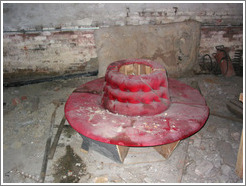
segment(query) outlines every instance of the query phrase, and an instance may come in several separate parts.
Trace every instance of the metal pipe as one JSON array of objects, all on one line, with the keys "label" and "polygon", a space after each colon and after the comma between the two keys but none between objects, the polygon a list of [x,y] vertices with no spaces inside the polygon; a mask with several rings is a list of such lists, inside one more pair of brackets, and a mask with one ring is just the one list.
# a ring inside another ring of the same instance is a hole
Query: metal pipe
[{"label": "metal pipe", "polygon": [[30,33],[43,32],[47,31],[52,32],[57,32],[70,31],[74,31],[89,30],[95,30],[100,28],[98,27],[85,27],[83,28],[64,29],[50,29],[34,30],[16,30],[10,31],[12,30],[4,31],[2,32],[4,33]]}]

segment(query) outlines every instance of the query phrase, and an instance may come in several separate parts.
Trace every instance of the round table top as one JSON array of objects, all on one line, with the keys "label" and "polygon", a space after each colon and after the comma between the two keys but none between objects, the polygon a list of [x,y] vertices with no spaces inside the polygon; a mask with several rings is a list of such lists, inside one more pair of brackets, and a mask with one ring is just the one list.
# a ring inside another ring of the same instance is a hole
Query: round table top
[{"label": "round table top", "polygon": [[101,102],[105,80],[104,77],[86,83],[75,89],[68,99],[65,106],[65,115],[68,122],[76,131],[85,136],[98,141],[116,145],[129,146],[152,146],[168,144],[188,137],[200,130],[206,122],[209,115],[209,109],[207,106],[204,98],[199,91],[175,79],[168,78],[170,98],[171,98],[171,104],[169,108],[161,114],[150,116],[126,116],[112,113],[102,107]]}]

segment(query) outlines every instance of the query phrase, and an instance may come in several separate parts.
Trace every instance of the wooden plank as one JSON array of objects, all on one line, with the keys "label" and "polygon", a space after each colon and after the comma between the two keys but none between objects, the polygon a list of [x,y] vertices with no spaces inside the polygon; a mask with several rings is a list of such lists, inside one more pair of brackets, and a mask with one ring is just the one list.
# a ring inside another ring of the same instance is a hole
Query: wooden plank
[{"label": "wooden plank", "polygon": [[141,73],[141,66],[142,65],[138,64],[137,69],[137,75],[140,75]]},{"label": "wooden plank", "polygon": [[122,163],[124,162],[124,160],[128,153],[129,149],[129,147],[127,146],[122,146],[116,145],[116,147],[118,151],[119,156]]},{"label": "wooden plank", "polygon": [[182,145],[183,145],[181,149],[180,150],[180,146],[178,150],[181,151],[182,155],[183,154],[179,160],[179,164],[177,166],[178,170],[177,177],[177,182],[180,183],[182,182],[182,179],[187,165],[186,165],[188,157],[188,155],[187,157],[188,151],[190,139],[185,140],[181,141],[183,142]]},{"label": "wooden plank", "polygon": [[146,72],[146,74],[150,74],[151,72],[151,67],[147,66],[145,66]]},{"label": "wooden plank", "polygon": [[[231,102],[227,102],[226,104],[228,109],[229,110],[233,113],[239,117],[243,118],[243,108],[239,105],[235,103],[230,101]],[[239,104],[241,104],[240,101]]]},{"label": "wooden plank", "polygon": [[127,75],[128,71],[128,67],[127,69],[128,66],[124,65],[124,74]]},{"label": "wooden plank", "polygon": [[141,164],[148,163],[161,162],[166,161],[163,157],[163,156],[158,153],[153,147],[130,147],[128,154],[124,161],[124,164],[127,165]]},{"label": "wooden plank", "polygon": [[157,146],[154,147],[155,150],[159,153],[166,159],[168,159],[178,144],[179,144],[180,140],[169,144],[168,144]]},{"label": "wooden plank", "polygon": [[140,74],[146,74],[146,72],[145,65],[142,65],[141,63],[140,68]]},{"label": "wooden plank", "polygon": [[138,65],[139,64],[135,63],[133,65],[133,75],[138,75]]},{"label": "wooden plank", "polygon": [[125,74],[125,66],[121,66],[123,67],[120,67],[119,72],[123,74]]},{"label": "wooden plank", "polygon": [[[237,156],[236,168],[235,168],[237,176],[238,175],[242,180],[243,176],[243,130],[242,130],[240,142],[239,148]],[[243,93],[240,93],[239,100],[243,102]]]},{"label": "wooden plank", "polygon": [[130,64],[125,66],[126,70],[126,75],[130,75],[133,74],[133,70],[134,70],[133,64]]},{"label": "wooden plank", "polygon": [[243,131],[242,131],[240,144],[237,156],[236,169],[236,174],[241,178],[243,178]]},{"label": "wooden plank", "polygon": [[240,93],[239,99],[242,103],[243,101],[243,93]]},{"label": "wooden plank", "polygon": [[228,119],[233,121],[242,122],[243,122],[243,119],[242,119],[235,117],[226,116],[216,112],[212,111],[211,110],[210,115],[216,116],[222,118]]},{"label": "wooden plank", "polygon": [[61,134],[66,120],[65,115],[64,115],[61,121],[58,129],[52,144],[50,149],[48,157],[49,159],[53,159],[55,151],[56,151],[56,148]]},{"label": "wooden plank", "polygon": [[52,114],[51,119],[49,132],[49,136],[46,142],[45,151],[42,164],[40,176],[40,179],[42,183],[45,181],[47,167],[48,161],[48,157],[51,145],[51,141],[53,133],[53,127],[55,122],[56,112],[61,103],[61,102],[54,101],[52,102],[56,105],[55,109]]},{"label": "wooden plank", "polygon": [[236,100],[230,100],[231,103],[240,108],[243,109],[243,105],[240,101]]},{"label": "wooden plank", "polygon": [[118,163],[123,163],[124,160],[127,155],[129,148],[130,147],[125,147],[123,146],[119,147],[116,145],[105,143],[91,139],[81,134],[79,135],[82,137],[83,141],[81,148],[81,150],[83,153],[87,153],[91,150],[99,152],[102,155]]}]

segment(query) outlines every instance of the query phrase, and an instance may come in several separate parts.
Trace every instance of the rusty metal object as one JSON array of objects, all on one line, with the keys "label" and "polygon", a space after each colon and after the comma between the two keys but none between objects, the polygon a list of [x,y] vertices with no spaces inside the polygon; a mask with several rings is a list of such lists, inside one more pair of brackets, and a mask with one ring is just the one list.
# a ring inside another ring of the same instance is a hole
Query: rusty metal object
[{"label": "rusty metal object", "polygon": [[47,165],[48,161],[48,156],[50,151],[51,141],[53,133],[53,127],[55,122],[56,112],[58,108],[62,103],[57,100],[53,100],[53,104],[56,106],[55,109],[52,114],[51,119],[49,132],[49,136],[46,141],[46,143],[44,155],[41,169],[40,178],[41,182],[44,182],[46,174]]},{"label": "rusty metal object", "polygon": [[65,115],[64,115],[59,126],[56,134],[50,149],[49,152],[48,158],[51,159],[53,159],[56,148],[61,134],[64,127],[64,124],[66,120],[65,117]]},{"label": "rusty metal object", "polygon": [[235,73],[232,63],[231,59],[228,53],[229,51],[230,50],[222,45],[218,45],[220,46],[216,46],[217,52],[213,54],[213,56],[216,60],[221,70],[221,72],[224,76],[228,77],[236,75],[235,74]]}]

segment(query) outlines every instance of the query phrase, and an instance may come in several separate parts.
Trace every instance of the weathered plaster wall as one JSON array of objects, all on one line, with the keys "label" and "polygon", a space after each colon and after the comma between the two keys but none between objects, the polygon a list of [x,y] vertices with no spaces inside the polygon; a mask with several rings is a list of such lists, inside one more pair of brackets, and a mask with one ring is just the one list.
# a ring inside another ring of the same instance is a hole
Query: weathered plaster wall
[{"label": "weathered plaster wall", "polygon": [[197,56],[199,48],[200,38],[200,23],[196,21],[182,21],[184,22],[170,23],[163,25],[152,25],[126,26],[122,27],[120,26],[105,28],[96,31],[95,36],[99,65],[99,75],[100,77],[104,76],[107,67],[111,62],[123,59],[149,59],[160,63],[164,65],[170,77],[179,77],[191,72],[194,67],[197,63]]},{"label": "weathered plaster wall", "polygon": [[205,53],[212,54],[215,50],[214,46],[223,44],[228,47],[232,48],[232,53],[235,48],[242,48],[243,42],[242,30],[243,18],[243,4],[227,3],[122,3],[55,3],[3,3],[3,55],[3,65],[4,75],[10,75],[21,74],[22,76],[28,74],[56,74],[89,71],[98,67],[96,47],[94,36],[94,30],[86,28],[96,27],[100,29],[104,27],[132,25],[163,25],[167,23],[179,22],[191,19],[201,22],[201,34],[200,49],[198,59]]},{"label": "weathered plaster wall", "polygon": [[171,22],[180,22],[189,19],[193,19],[201,22],[205,25],[242,25],[243,9],[243,4],[227,3],[86,3],[38,3],[16,4],[8,3],[10,4],[4,4],[3,11],[4,30],[14,30],[44,28],[71,27],[84,26],[98,26],[121,25],[131,25],[154,24],[163,24]]}]

